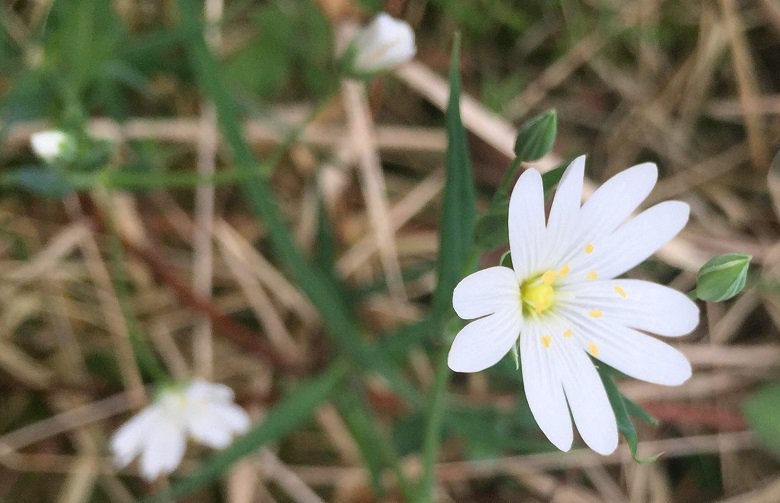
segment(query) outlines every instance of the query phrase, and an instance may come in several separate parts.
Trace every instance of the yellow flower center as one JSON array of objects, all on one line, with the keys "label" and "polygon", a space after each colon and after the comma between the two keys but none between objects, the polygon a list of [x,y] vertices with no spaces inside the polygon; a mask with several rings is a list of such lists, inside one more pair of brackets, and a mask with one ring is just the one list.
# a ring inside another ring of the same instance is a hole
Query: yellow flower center
[{"label": "yellow flower center", "polygon": [[555,290],[553,284],[558,275],[556,271],[547,271],[522,283],[521,288],[521,301],[524,315],[541,314],[547,310],[554,304],[555,294]]}]

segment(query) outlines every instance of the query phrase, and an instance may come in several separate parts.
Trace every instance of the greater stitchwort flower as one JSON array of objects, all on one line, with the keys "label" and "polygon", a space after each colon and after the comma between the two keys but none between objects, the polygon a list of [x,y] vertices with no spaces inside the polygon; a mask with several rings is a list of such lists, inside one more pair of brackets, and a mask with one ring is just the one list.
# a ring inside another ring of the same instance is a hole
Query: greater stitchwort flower
[{"label": "greater stitchwort flower", "polygon": [[49,130],[38,132],[32,134],[30,140],[33,151],[39,158],[49,163],[59,160],[68,160],[75,152],[75,140],[68,134],[59,130]]},{"label": "greater stitchwort flower", "polygon": [[247,413],[240,407],[233,403],[234,395],[229,387],[197,379],[182,387],[174,387],[163,390],[154,402],[119,428],[112,437],[110,446],[117,466],[121,468],[130,463],[136,456],[140,455],[140,469],[143,477],[151,481],[161,474],[173,472],[180,463],[184,455],[188,435],[198,442],[212,448],[220,449],[230,445],[234,435],[245,433],[250,423]]},{"label": "greater stitchwort flower", "polygon": [[609,454],[617,448],[618,434],[614,413],[591,356],[634,378],[663,385],[679,385],[691,376],[691,366],[682,353],[644,332],[673,337],[689,334],[698,324],[699,313],[696,304],[678,291],[647,281],[615,278],[639,264],[676,235],[686,225],[690,209],[684,202],[666,201],[649,208],[633,218],[627,219],[647,196],[658,178],[655,164],[644,163],[625,170],[607,181],[581,206],[585,156],[575,159],[563,175],[546,221],[542,180],[536,169],[523,172],[512,193],[509,206],[509,240],[513,269],[499,266],[481,270],[464,278],[453,291],[453,307],[461,318],[474,320],[458,333],[449,352],[448,364],[456,372],[478,372],[495,364],[512,349],[519,352],[526,397],[538,425],[554,445],[567,452],[573,443],[572,417],[585,443],[599,454]]},{"label": "greater stitchwort flower", "polygon": [[369,25],[360,30],[353,40],[350,49],[352,59],[351,69],[355,74],[366,75],[391,69],[412,59],[416,53],[415,36],[411,27],[404,21],[396,19],[385,13],[379,13]]}]

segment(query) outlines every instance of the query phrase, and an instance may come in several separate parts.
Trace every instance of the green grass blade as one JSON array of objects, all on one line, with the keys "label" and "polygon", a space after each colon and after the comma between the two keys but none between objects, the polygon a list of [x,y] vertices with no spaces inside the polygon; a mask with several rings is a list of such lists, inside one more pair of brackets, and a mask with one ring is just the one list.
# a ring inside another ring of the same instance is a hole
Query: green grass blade
[{"label": "green grass blade", "polygon": [[235,463],[242,458],[255,452],[261,447],[283,437],[310,418],[318,406],[332,394],[346,372],[346,365],[341,362],[337,362],[321,374],[300,385],[279,404],[269,411],[263,421],[229,447],[204,462],[192,475],[173,484],[171,488],[144,500],[148,502],[161,502],[179,498],[196,490],[218,479]]},{"label": "green grass blade", "polygon": [[[438,279],[433,301],[432,325],[439,334],[442,330],[444,322],[451,310],[452,293],[472,256],[476,221],[475,192],[465,130],[460,117],[460,80],[459,73],[460,51],[460,37],[456,34],[453,47],[449,80],[450,94],[446,117],[446,127],[448,142],[443,208],[440,226],[440,242],[438,262]],[[436,358],[436,375],[428,412],[423,449],[423,471],[419,487],[419,501],[432,501],[433,493],[434,465],[438,456],[444,418],[445,393],[450,373],[447,363],[447,348],[442,348]]]}]

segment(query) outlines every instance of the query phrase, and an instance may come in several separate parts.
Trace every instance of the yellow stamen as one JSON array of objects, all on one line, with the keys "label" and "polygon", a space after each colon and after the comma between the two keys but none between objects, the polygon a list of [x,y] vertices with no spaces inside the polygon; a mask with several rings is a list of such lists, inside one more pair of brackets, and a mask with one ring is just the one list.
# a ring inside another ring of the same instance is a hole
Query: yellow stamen
[{"label": "yellow stamen", "polygon": [[589,255],[589,254],[593,253],[594,249],[594,245],[590,243],[587,243],[584,248],[584,252]]},{"label": "yellow stamen", "polygon": [[615,284],[614,289],[622,298],[626,298],[627,296],[627,292],[620,286]]},{"label": "yellow stamen", "polygon": [[587,347],[588,351],[592,356],[597,357],[598,357],[600,353],[599,349],[595,343],[593,342],[589,342]]},{"label": "yellow stamen", "polygon": [[573,337],[573,333],[571,329],[567,329],[563,332],[563,336],[566,338],[570,338]]},{"label": "yellow stamen", "polygon": [[550,270],[551,271],[546,271],[542,276],[542,282],[546,285],[551,285],[555,280],[558,274],[554,271]]},{"label": "yellow stamen", "polygon": [[554,271],[546,271],[546,272],[528,281],[524,282],[521,286],[521,300],[524,311],[527,315],[531,312],[541,314],[552,306],[554,302],[555,291],[552,285],[557,275]]},{"label": "yellow stamen", "polygon": [[552,342],[551,338],[549,335],[545,335],[541,337],[541,342],[542,344],[545,348],[549,348],[551,346],[551,342]]},{"label": "yellow stamen", "polygon": [[567,264],[566,264],[560,269],[559,274],[562,278],[563,277],[569,274],[570,270],[570,266]]},{"label": "yellow stamen", "polygon": [[600,318],[603,316],[603,312],[601,310],[597,309],[593,309],[589,311],[589,315],[594,318]]},{"label": "yellow stamen", "polygon": [[591,271],[586,274],[586,279],[592,281],[597,280],[598,278],[598,273],[595,271]]}]

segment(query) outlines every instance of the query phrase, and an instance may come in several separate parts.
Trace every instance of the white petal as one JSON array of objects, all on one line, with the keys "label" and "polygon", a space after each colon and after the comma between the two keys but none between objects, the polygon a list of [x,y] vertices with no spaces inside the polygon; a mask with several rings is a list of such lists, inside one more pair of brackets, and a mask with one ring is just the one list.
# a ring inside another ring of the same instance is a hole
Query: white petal
[{"label": "white petal", "polygon": [[354,68],[359,71],[369,73],[389,69],[411,59],[416,52],[414,32],[410,26],[405,21],[396,19],[385,13],[379,13],[371,23],[358,33],[353,42],[356,52],[354,63]]},{"label": "white petal", "polygon": [[166,420],[156,422],[155,427],[148,432],[148,438],[142,454],[140,466],[142,475],[148,480],[153,480],[161,474],[166,474],[175,470],[182,460],[186,446],[185,434],[181,425],[177,422],[166,418]]},{"label": "white petal", "polygon": [[538,272],[541,256],[544,248],[545,221],[543,188],[541,176],[536,169],[528,169],[520,177],[512,192],[509,205],[508,226],[510,247],[513,267],[519,280],[525,279],[532,273]]},{"label": "white petal", "polygon": [[233,391],[230,387],[220,383],[212,383],[202,379],[194,379],[187,387],[184,392],[188,400],[196,402],[200,401],[211,402],[229,402],[234,399],[234,395]]},{"label": "white petal", "polygon": [[643,163],[627,169],[617,174],[608,180],[597,189],[585,203],[582,208],[582,224],[597,231],[602,235],[610,233],[626,220],[630,215],[649,194],[657,180],[657,166],[652,163]]},{"label": "white petal", "polygon": [[246,411],[241,407],[235,404],[230,403],[228,404],[221,404],[215,408],[215,412],[221,419],[226,428],[230,430],[232,434],[236,435],[245,433],[250,427],[251,421]]},{"label": "white petal", "polygon": [[549,348],[545,348],[540,341],[542,335],[536,325],[528,323],[520,337],[520,354],[524,387],[529,406],[536,421],[540,428],[551,442],[559,449],[567,452],[571,447],[573,440],[573,431],[569,412],[563,390],[560,373],[560,363],[556,357],[561,350],[554,345]]},{"label": "white petal", "polygon": [[614,280],[584,282],[560,288],[561,298],[572,298],[564,303],[585,311],[595,308],[600,309],[606,318],[618,324],[665,336],[681,336],[689,333],[699,324],[699,310],[697,305],[685,295],[671,288],[646,281],[629,279],[618,279]]},{"label": "white petal", "polygon": [[562,247],[560,263],[568,263],[581,255],[584,246],[613,232],[620,224],[624,222],[647,196],[654,186],[657,180],[657,166],[652,163],[643,163],[627,169],[615,175],[599,187],[582,206],[580,212],[576,230],[571,233],[566,245]]},{"label": "white petal", "polygon": [[223,422],[221,417],[213,409],[213,407],[205,408],[195,411],[186,418],[186,422],[188,430],[193,439],[204,445],[217,449],[223,448],[230,444],[232,437],[229,427]]},{"label": "white petal", "polygon": [[629,376],[652,383],[664,385],[680,385],[691,376],[691,366],[683,354],[669,345],[655,338],[627,327],[612,322],[607,318],[593,319],[568,311],[567,316],[572,323],[572,329],[575,337],[582,347],[587,348],[590,343],[595,344],[598,359]]},{"label": "white petal", "polygon": [[122,425],[112,436],[110,443],[110,449],[114,457],[114,462],[117,468],[122,468],[131,462],[141,451],[144,447],[146,442],[148,433],[154,426],[159,417],[159,410],[153,405],[147,407],[135,416]]},{"label": "white petal", "polygon": [[481,371],[495,364],[508,353],[519,335],[522,322],[521,314],[519,308],[505,310],[471,322],[457,333],[449,352],[448,361],[449,368],[457,372],[476,372]]},{"label": "white petal", "polygon": [[593,242],[594,250],[590,255],[582,254],[571,262],[572,281],[587,272],[595,271],[600,279],[610,279],[623,273],[641,263],[680,232],[687,222],[690,210],[688,204],[677,201],[664,201],[644,211],[608,236]]},{"label": "white petal", "polygon": [[243,409],[233,403],[213,403],[195,410],[186,419],[188,430],[193,438],[203,444],[213,448],[220,449],[229,445],[232,441],[234,434],[244,433],[249,427],[249,417]]},{"label": "white petal", "polygon": [[573,160],[564,173],[559,183],[552,203],[548,220],[545,240],[547,248],[543,262],[542,270],[554,268],[561,263],[565,250],[578,227],[578,222],[584,175],[585,162],[586,156],[582,155]]},{"label": "white petal", "polygon": [[608,455],[616,449],[618,442],[618,433],[616,419],[602,382],[591,360],[576,344],[565,346],[563,351],[565,360],[562,372],[563,387],[577,428],[586,444],[592,449],[602,455]]},{"label": "white petal", "polygon": [[453,306],[458,316],[464,319],[472,319],[484,316],[505,309],[515,307],[519,309],[520,303],[519,283],[512,268],[496,266],[475,272],[461,280],[453,291]]},{"label": "white petal", "polygon": [[64,132],[57,130],[50,130],[33,133],[31,136],[31,145],[34,152],[37,156],[46,161],[50,162],[56,159],[61,155],[66,144],[69,140],[69,136]]}]

